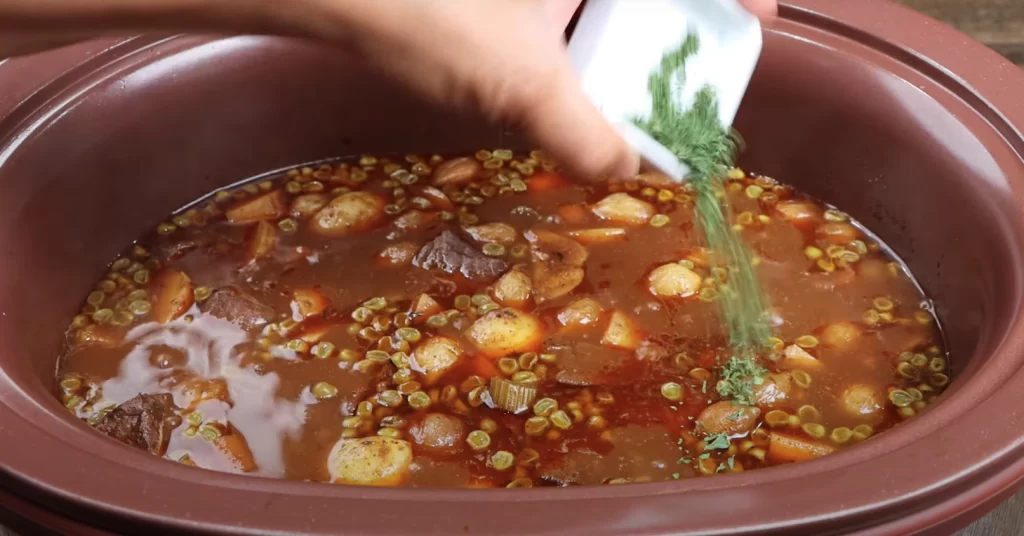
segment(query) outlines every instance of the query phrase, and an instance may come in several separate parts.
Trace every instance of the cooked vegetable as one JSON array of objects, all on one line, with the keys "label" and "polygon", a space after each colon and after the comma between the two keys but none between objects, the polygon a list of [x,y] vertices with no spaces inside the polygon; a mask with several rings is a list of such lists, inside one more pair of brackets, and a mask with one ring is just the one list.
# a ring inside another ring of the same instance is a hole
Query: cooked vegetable
[{"label": "cooked vegetable", "polygon": [[843,392],[841,400],[842,404],[842,408],[849,416],[862,418],[876,416],[883,408],[884,400],[880,392],[875,388],[869,385],[863,384],[856,384],[850,386]]},{"label": "cooked vegetable", "polygon": [[333,448],[328,458],[328,466],[333,482],[340,484],[371,486],[398,486],[408,477],[409,467],[413,458],[411,446],[403,440],[380,436],[372,436],[358,439],[342,439]]},{"label": "cooked vegetable", "polygon": [[587,251],[577,242],[571,239],[546,230],[531,230],[524,233],[531,246],[533,274],[532,279],[538,302],[556,299],[569,293],[577,287],[583,280],[585,273],[582,268],[588,256]]},{"label": "cooked vegetable", "polygon": [[784,463],[806,461],[832,453],[836,447],[825,443],[801,438],[772,430],[769,437],[769,446],[767,452],[767,459],[774,463]]},{"label": "cooked vegetable", "polygon": [[411,439],[417,446],[429,452],[449,455],[458,453],[464,450],[465,445],[466,429],[465,425],[459,418],[443,413],[427,413],[427,415],[410,426],[409,431]]},{"label": "cooked vegetable", "polygon": [[783,352],[784,359],[782,363],[784,367],[792,369],[819,370],[821,366],[821,362],[805,350],[798,345],[794,344],[786,347]]},{"label": "cooked vegetable", "polygon": [[439,313],[443,310],[439,303],[426,293],[421,293],[414,299],[410,308],[414,322]]},{"label": "cooked vegetable", "polygon": [[822,216],[822,211],[819,206],[809,201],[801,200],[788,200],[777,203],[775,208],[782,214],[785,219],[795,222],[805,222],[819,220]]},{"label": "cooked vegetable", "polygon": [[395,267],[408,266],[412,261],[414,257],[421,247],[413,242],[399,242],[401,243],[392,244],[384,248],[377,256],[378,264],[387,267]]},{"label": "cooked vegetable", "polygon": [[273,220],[283,217],[287,210],[288,204],[284,191],[276,190],[271,192],[246,200],[228,209],[225,214],[228,221],[234,223],[250,223],[263,220]]},{"label": "cooked vegetable", "polygon": [[606,345],[618,348],[632,350],[636,349],[640,343],[640,336],[632,320],[624,313],[620,311],[614,311],[611,316],[609,322],[602,337],[601,342]]},{"label": "cooked vegetable", "polygon": [[543,337],[543,326],[537,318],[529,314],[510,308],[502,308],[488,313],[481,317],[472,324],[467,332],[468,337],[482,353],[495,357],[499,357],[513,353],[534,350],[539,346]]},{"label": "cooked vegetable", "polygon": [[421,343],[411,355],[410,364],[412,370],[424,374],[427,385],[432,384],[442,375],[457,364],[463,353],[460,345],[456,340],[446,337],[437,336],[432,337]]},{"label": "cooked vegetable", "polygon": [[228,432],[217,436],[213,443],[217,450],[221,452],[234,470],[245,473],[256,471],[258,467],[246,440],[242,434],[230,426]]},{"label": "cooked vegetable", "polygon": [[559,322],[566,327],[580,327],[592,325],[598,322],[603,311],[603,309],[597,301],[591,298],[583,298],[573,302],[569,305],[560,311],[557,317]]},{"label": "cooked vegetable", "polygon": [[594,205],[593,212],[602,219],[625,225],[642,225],[647,223],[655,213],[655,207],[647,202],[635,198],[625,193],[615,193],[606,197]]},{"label": "cooked vegetable", "polygon": [[311,221],[313,231],[327,236],[338,237],[366,230],[380,223],[383,219],[384,214],[383,210],[385,203],[381,198],[371,193],[358,191],[343,194],[336,197],[326,206],[315,214]]},{"label": "cooked vegetable", "polygon": [[494,299],[500,304],[507,307],[521,307],[526,304],[530,297],[532,290],[532,283],[528,275],[518,270],[513,269],[508,272],[495,283],[493,291]]},{"label": "cooked vegetable", "polygon": [[[269,477],[348,484],[423,487],[514,487],[592,485],[671,480],[744,471],[809,459],[853,446],[929,409],[953,380],[936,318],[904,267],[850,217],[771,179],[728,167],[712,173],[705,158],[685,184],[652,174],[588,183],[570,182],[547,154],[494,149],[456,160],[437,155],[370,155],[308,166],[233,187],[169,217],[101,269],[70,321],[53,388],[64,410],[110,437],[182,464]],[[771,292],[772,304],[760,303],[749,275]],[[710,144],[727,154],[731,146],[718,138]],[[146,393],[115,405],[135,388]],[[714,118],[696,113],[682,123]]]},{"label": "cooked vegetable", "polygon": [[472,181],[481,170],[481,166],[476,160],[469,158],[462,157],[448,160],[435,168],[433,175],[433,184],[438,186],[459,185]]},{"label": "cooked vegetable", "polygon": [[847,223],[826,222],[817,229],[817,234],[825,240],[834,244],[846,245],[859,238],[860,234],[858,230],[853,226]]},{"label": "cooked vegetable", "polygon": [[193,284],[191,280],[183,271],[169,270],[160,274],[151,282],[150,295],[151,306],[150,314],[155,321],[162,324],[166,324],[184,314],[194,303]]},{"label": "cooked vegetable", "polygon": [[792,375],[786,371],[782,373],[769,374],[760,385],[755,385],[753,389],[753,395],[755,403],[760,406],[766,406],[771,407],[776,403],[789,399],[792,388]]},{"label": "cooked vegetable", "polygon": [[580,243],[586,245],[602,244],[620,241],[626,239],[626,230],[622,228],[613,228],[598,228],[572,231],[568,234],[574,239]]},{"label": "cooked vegetable", "polygon": [[254,228],[250,237],[249,247],[250,257],[254,259],[258,259],[268,255],[275,249],[277,242],[277,230],[275,226],[265,221],[259,221]]},{"label": "cooked vegetable", "polygon": [[842,350],[852,349],[861,335],[861,330],[857,325],[850,322],[843,321],[829,324],[825,327],[820,336],[821,342],[835,349]]},{"label": "cooked vegetable", "polygon": [[730,436],[748,434],[757,424],[757,420],[761,412],[757,407],[739,405],[731,401],[719,401],[705,408],[697,418],[697,425],[704,434],[723,434]]},{"label": "cooked vegetable", "polygon": [[329,199],[326,195],[320,194],[306,194],[295,197],[292,201],[289,212],[293,217],[307,218],[311,217],[317,212],[328,204]]},{"label": "cooked vegetable", "polygon": [[492,377],[490,381],[490,389],[491,397],[496,407],[510,413],[517,414],[525,411],[530,408],[537,394],[537,390],[536,386],[518,383],[498,377]]},{"label": "cooked vegetable", "polygon": [[661,297],[674,297],[683,298],[695,295],[700,290],[703,278],[692,270],[677,263],[670,263],[655,268],[648,277],[649,289],[652,294]]},{"label": "cooked vegetable", "polygon": [[468,227],[464,230],[475,240],[482,243],[495,243],[510,246],[518,239],[518,233],[516,229],[510,225],[502,223],[489,223]]},{"label": "cooked vegetable", "polygon": [[302,318],[306,318],[317,315],[322,315],[330,305],[330,300],[324,295],[322,291],[314,288],[301,288],[293,291],[292,311]]}]

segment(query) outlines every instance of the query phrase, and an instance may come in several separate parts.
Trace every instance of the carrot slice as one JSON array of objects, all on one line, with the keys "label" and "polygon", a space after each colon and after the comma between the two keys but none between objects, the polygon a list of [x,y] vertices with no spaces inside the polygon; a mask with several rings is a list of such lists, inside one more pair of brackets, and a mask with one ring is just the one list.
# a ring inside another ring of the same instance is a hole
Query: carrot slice
[{"label": "carrot slice", "polygon": [[264,257],[271,253],[277,244],[277,231],[274,225],[261,220],[253,230],[249,242],[249,251],[251,259],[256,259]]},{"label": "carrot slice", "polygon": [[443,309],[438,302],[426,293],[422,293],[413,300],[409,311],[415,316],[415,320],[423,320],[432,315],[440,313]]},{"label": "carrot slice", "polygon": [[170,270],[160,274],[152,281],[150,293],[152,302],[151,314],[154,320],[162,324],[166,324],[184,314],[192,305],[194,301],[194,286],[190,278],[183,272],[175,270]]},{"label": "carrot slice", "polygon": [[276,219],[282,217],[286,214],[288,206],[284,192],[280,190],[276,190],[257,197],[246,200],[228,209],[225,214],[228,221],[235,223],[250,223],[258,221]]},{"label": "carrot slice", "polygon": [[583,205],[575,204],[566,204],[568,205],[563,205],[558,208],[558,214],[565,223],[573,225],[585,224],[589,218],[589,212]]},{"label": "carrot slice", "polygon": [[834,447],[823,443],[776,432],[771,432],[769,440],[769,447],[767,453],[768,460],[775,463],[783,463],[805,461],[826,455],[835,451]]},{"label": "carrot slice", "polygon": [[230,427],[229,432],[218,436],[214,442],[215,447],[227,458],[233,469],[244,473],[248,473],[257,469],[257,465],[255,461],[252,453],[243,435],[232,427]]},{"label": "carrot slice", "polygon": [[614,242],[626,239],[626,230],[622,228],[595,228],[593,229],[588,229],[572,231],[569,234],[572,238],[585,245],[589,245]]},{"label": "carrot slice", "polygon": [[555,172],[541,172],[530,177],[525,181],[527,185],[527,191],[532,194],[537,193],[542,193],[567,186],[570,182],[562,175]]},{"label": "carrot slice", "polygon": [[483,378],[488,378],[498,376],[500,376],[500,372],[497,367],[495,360],[483,357],[477,357],[472,362],[475,374]]},{"label": "carrot slice", "polygon": [[316,315],[322,315],[326,309],[330,306],[330,301],[320,290],[312,288],[302,288],[294,290],[293,294],[292,309],[299,314],[302,318],[306,318]]}]

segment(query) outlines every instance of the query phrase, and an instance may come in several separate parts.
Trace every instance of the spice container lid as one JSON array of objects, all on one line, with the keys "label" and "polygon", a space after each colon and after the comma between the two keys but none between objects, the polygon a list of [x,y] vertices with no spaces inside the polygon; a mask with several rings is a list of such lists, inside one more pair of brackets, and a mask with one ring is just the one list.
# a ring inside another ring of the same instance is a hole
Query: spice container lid
[{"label": "spice container lid", "polygon": [[679,47],[688,34],[696,34],[700,49],[686,62],[685,75],[674,97],[681,110],[689,109],[697,92],[707,86],[717,95],[719,119],[723,127],[729,127],[734,119],[761,52],[762,40],[759,20],[734,0],[587,0],[568,45],[569,57],[587,95],[628,142],[639,152],[645,164],[681,181],[689,170],[671,151],[634,125],[633,118],[645,118],[650,115],[652,100],[648,90],[649,75],[657,69],[666,53]]}]

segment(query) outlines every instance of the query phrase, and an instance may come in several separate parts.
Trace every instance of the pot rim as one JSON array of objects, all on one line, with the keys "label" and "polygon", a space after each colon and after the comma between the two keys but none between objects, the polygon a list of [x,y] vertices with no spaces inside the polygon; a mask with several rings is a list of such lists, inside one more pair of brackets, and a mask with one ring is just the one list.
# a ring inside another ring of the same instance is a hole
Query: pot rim
[{"label": "pot rim", "polygon": [[[1024,477],[1024,465],[1003,462],[1024,455],[1024,420],[1008,414],[1006,426],[995,430],[971,430],[970,416],[1023,405],[1014,394],[1024,387],[1024,320],[1016,303],[1001,334],[988,325],[974,356],[991,355],[990,365],[954,384],[935,409],[858,447],[811,462],[713,478],[624,486],[521,490],[373,489],[305,483],[220,473],[180,466],[105,439],[70,418],[56,400],[34,399],[0,369],[0,436],[8,446],[19,440],[22,447],[0,451],[0,468],[24,496],[56,498],[78,516],[112,526],[121,521],[181,530],[255,533],[286,532],[299,529],[329,533],[345,530],[398,531],[397,525],[387,525],[390,508],[399,505],[421,522],[420,532],[462,530],[466,503],[473,504],[475,520],[489,513],[497,523],[466,528],[482,532],[500,532],[504,506],[513,504],[535,514],[532,533],[663,533],[694,513],[710,514],[700,529],[705,533],[753,533],[784,532],[814,524],[834,530],[881,523],[907,508],[918,511],[876,532],[903,533],[922,529],[999,491],[991,483],[1012,487]],[[1015,154],[1017,169],[1024,156],[1024,102],[1017,97],[1024,84],[1024,72],[976,42],[907,8],[881,0],[862,0],[855,5],[837,0],[797,0],[782,7],[777,32],[801,26],[832,36],[826,45],[842,49],[842,41],[853,41],[858,51],[881,56],[945,89],[976,112]],[[209,40],[185,36],[169,40],[137,39],[81,45],[55,57],[65,62],[62,69],[28,73],[20,59],[0,67],[27,74],[13,90],[17,97],[0,103],[0,134],[24,137],[69,103],[97,69],[108,72],[149,59],[155,46],[184,50]],[[850,490],[844,509],[823,511],[810,500],[819,490],[807,484],[797,494],[787,487],[793,479],[830,485],[851,474],[868,470],[881,459],[909,461],[922,443],[963,444],[965,430],[986,435],[969,453],[943,453],[933,474],[911,476],[901,481],[879,479],[879,489]],[[1024,220],[1015,209],[994,207],[1004,213],[1005,239],[1019,259],[1024,251]],[[778,515],[723,521],[738,499],[777,507]],[[262,527],[245,527],[246,515],[239,515],[237,523],[225,522],[222,508],[275,519]],[[1024,205],[1024,173],[1007,177],[1014,207]],[[588,512],[591,524],[558,524],[565,507]],[[124,475],[119,483],[94,489],[89,479],[108,474]],[[0,166],[18,141],[0,137]],[[947,508],[921,504],[939,494],[957,495],[938,504],[957,503]],[[1021,299],[1024,278],[1018,275],[1006,295]],[[42,450],[60,454],[60,465],[33,455]],[[209,492],[222,494],[217,506],[204,499]],[[911,24],[929,27],[927,32],[906,31]],[[343,519],[345,510],[359,512],[359,519]],[[530,524],[517,519],[517,529]]]}]

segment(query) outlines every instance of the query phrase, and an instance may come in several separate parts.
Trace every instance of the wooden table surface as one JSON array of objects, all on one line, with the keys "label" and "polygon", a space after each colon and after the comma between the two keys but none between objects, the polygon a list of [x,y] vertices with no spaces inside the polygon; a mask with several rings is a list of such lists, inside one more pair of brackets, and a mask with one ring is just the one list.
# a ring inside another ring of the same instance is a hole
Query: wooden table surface
[{"label": "wooden table surface", "polygon": [[[901,3],[930,15],[966,32],[1024,68],[1024,0],[896,0]],[[956,536],[1013,536],[1024,535],[1024,492],[1021,492],[977,522],[956,534]],[[14,536],[0,526],[0,536]],[[1020,89],[1024,99],[1024,88]]]}]

